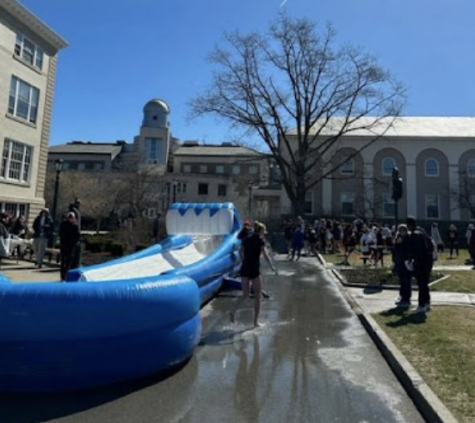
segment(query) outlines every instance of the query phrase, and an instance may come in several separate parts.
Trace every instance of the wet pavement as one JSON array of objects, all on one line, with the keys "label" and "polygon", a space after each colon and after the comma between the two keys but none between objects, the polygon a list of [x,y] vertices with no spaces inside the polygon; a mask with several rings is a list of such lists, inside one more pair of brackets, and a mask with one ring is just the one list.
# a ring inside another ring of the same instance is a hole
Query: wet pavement
[{"label": "wet pavement", "polygon": [[207,422],[211,423],[266,422],[413,423],[420,423],[424,421],[341,293],[337,282],[313,257],[297,263],[285,261],[282,255],[279,261],[279,276],[266,276],[266,288],[273,297],[263,302],[261,317],[263,327],[252,329],[252,303],[251,299],[237,314],[236,325],[228,321],[228,311],[239,292],[225,292],[203,308],[204,328],[202,341],[191,360],[172,374],[141,382],[81,393],[33,396],[17,395],[0,396],[0,423],[59,422],[117,422],[138,423]]}]

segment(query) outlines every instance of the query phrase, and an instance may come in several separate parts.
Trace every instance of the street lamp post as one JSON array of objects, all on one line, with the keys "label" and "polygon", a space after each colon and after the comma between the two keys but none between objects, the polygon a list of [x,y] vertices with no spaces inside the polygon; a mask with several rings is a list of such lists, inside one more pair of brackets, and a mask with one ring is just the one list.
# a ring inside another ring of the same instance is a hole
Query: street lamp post
[{"label": "street lamp post", "polygon": [[56,174],[54,191],[53,206],[52,214],[53,224],[53,233],[50,239],[50,247],[54,247],[57,235],[58,228],[57,215],[58,202],[59,192],[59,186],[60,174],[62,170],[63,166],[63,159],[58,159],[54,162]]},{"label": "street lamp post", "polygon": [[402,198],[403,192],[403,183],[402,178],[399,177],[399,172],[397,167],[395,165],[392,172],[392,198],[394,201],[394,208],[395,226],[397,229],[398,221],[398,201]]}]

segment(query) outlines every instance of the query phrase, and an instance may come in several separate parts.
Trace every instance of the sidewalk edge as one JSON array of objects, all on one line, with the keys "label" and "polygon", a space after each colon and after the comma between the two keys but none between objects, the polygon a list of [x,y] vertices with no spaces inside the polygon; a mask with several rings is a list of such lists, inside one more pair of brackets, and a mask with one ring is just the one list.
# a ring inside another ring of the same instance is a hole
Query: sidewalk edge
[{"label": "sidewalk edge", "polygon": [[362,323],[365,329],[376,345],[405,390],[411,398],[425,420],[429,423],[460,423],[435,394],[401,352],[397,348],[384,331],[371,316],[363,311],[357,302],[348,291],[342,281],[343,277],[338,271],[331,270],[331,273],[339,283],[337,285],[340,291]]}]

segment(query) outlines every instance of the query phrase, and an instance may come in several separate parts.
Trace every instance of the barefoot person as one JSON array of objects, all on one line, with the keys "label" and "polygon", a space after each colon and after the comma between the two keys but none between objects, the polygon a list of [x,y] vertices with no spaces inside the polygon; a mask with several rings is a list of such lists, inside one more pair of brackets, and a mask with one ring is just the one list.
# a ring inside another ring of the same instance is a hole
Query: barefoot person
[{"label": "barefoot person", "polygon": [[240,251],[242,262],[240,273],[242,280],[242,285],[243,295],[234,305],[230,313],[230,318],[233,323],[235,319],[235,312],[249,296],[251,282],[254,292],[254,327],[259,326],[258,318],[260,309],[261,299],[261,287],[260,264],[260,258],[261,254],[265,257],[273,271],[276,271],[271,259],[265,247],[264,235],[266,234],[266,225],[256,221],[254,225],[254,231],[252,235],[244,239],[241,246]]}]

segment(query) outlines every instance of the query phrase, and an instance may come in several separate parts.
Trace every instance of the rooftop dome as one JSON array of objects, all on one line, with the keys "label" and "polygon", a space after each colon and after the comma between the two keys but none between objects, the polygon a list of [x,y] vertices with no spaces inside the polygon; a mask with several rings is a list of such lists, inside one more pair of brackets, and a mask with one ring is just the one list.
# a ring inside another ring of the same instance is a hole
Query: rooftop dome
[{"label": "rooftop dome", "polygon": [[168,106],[166,102],[160,99],[151,99],[144,107],[144,111],[151,108],[155,109],[159,108],[163,112],[169,114],[170,112],[169,106]]}]

